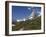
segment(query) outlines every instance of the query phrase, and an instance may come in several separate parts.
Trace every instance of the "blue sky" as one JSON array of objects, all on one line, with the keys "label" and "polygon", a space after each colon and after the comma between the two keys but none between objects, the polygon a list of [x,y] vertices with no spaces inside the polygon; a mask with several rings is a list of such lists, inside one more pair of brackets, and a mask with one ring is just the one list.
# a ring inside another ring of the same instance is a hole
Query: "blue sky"
[{"label": "blue sky", "polygon": [[28,16],[32,13],[33,9],[34,9],[35,14],[38,15],[38,11],[39,13],[41,11],[41,7],[35,7],[31,8],[33,7],[21,6],[12,6],[12,20],[14,21],[20,19],[22,19]]}]

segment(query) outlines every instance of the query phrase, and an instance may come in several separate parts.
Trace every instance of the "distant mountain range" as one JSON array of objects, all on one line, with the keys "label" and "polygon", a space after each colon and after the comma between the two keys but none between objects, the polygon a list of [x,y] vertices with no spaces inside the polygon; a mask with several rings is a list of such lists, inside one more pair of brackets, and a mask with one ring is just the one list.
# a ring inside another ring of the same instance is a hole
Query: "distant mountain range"
[{"label": "distant mountain range", "polygon": [[28,17],[21,19],[15,20],[18,21],[16,22],[25,21],[29,19],[31,20],[35,18],[35,17],[39,17],[41,14],[39,12],[39,15],[36,15],[35,12],[32,12]]},{"label": "distant mountain range", "polygon": [[35,12],[32,12],[30,15],[25,18],[16,20],[11,22],[14,24],[15,22],[19,22],[29,20],[35,19],[37,17],[41,16],[40,11],[38,15],[35,14]]}]

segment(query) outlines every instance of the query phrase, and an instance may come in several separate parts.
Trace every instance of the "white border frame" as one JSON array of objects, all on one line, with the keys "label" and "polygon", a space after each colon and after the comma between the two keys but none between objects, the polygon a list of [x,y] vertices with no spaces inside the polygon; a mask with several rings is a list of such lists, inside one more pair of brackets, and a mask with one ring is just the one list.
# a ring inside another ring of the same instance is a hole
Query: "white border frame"
[{"label": "white border frame", "polygon": [[[43,8],[44,10],[44,5],[40,4],[32,4],[20,3],[9,3],[9,34],[21,34],[32,33],[40,33],[44,32],[44,13],[42,12],[44,12]],[[12,31],[12,6],[30,6],[34,7],[32,6],[37,7],[41,7],[41,30],[33,30],[21,31]]]}]

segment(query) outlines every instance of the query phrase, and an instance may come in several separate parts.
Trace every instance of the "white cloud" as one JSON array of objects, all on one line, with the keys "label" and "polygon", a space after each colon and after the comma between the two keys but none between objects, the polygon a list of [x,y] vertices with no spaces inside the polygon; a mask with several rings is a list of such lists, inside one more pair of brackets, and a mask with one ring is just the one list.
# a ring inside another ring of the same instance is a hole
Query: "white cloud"
[{"label": "white cloud", "polygon": [[26,21],[25,17],[23,20],[24,21]]},{"label": "white cloud", "polygon": [[16,21],[18,22],[23,21],[26,21],[25,17],[24,19],[20,19]]},{"label": "white cloud", "polygon": [[29,11],[31,8],[28,8]]},{"label": "white cloud", "polygon": [[20,22],[20,20],[17,20],[17,22]]}]

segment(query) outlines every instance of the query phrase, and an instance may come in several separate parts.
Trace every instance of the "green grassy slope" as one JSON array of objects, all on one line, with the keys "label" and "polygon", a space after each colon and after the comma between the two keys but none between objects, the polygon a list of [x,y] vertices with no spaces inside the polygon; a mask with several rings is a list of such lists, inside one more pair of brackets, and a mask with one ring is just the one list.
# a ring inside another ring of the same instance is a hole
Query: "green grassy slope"
[{"label": "green grassy slope", "polygon": [[13,26],[12,29],[14,31],[19,30],[21,28],[25,28],[22,30],[34,30],[41,29],[41,17],[38,17],[32,20],[27,20],[24,22],[25,21],[20,22],[16,22],[16,26]]}]

